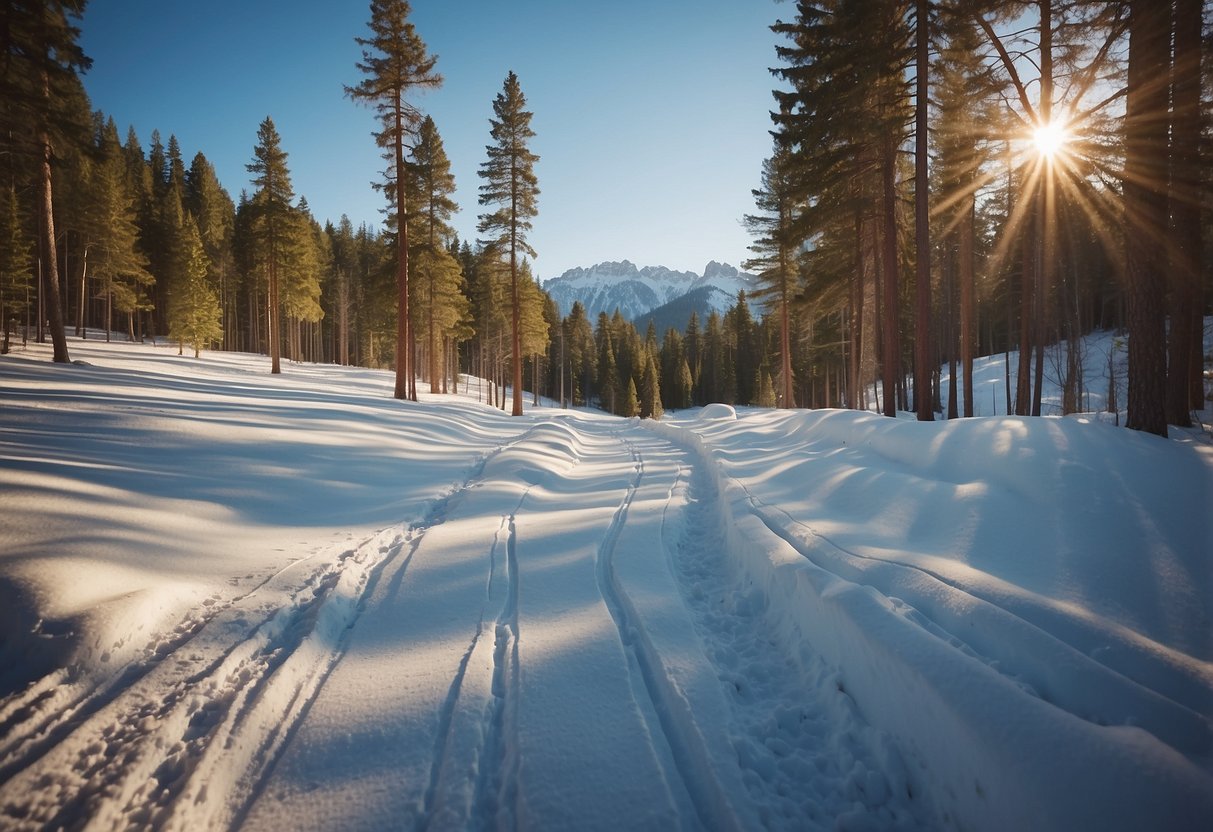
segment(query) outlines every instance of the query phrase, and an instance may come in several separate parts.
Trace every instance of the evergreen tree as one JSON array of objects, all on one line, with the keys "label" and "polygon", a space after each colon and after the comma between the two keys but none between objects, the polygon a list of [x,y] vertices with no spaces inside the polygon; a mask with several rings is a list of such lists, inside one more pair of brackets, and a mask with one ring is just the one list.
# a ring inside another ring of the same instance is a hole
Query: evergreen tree
[{"label": "evergreen tree", "polygon": [[635,381],[629,377],[627,381],[626,388],[621,400],[618,415],[628,418],[640,415],[640,404]]},{"label": "evergreen tree", "polygon": [[195,156],[185,176],[185,208],[196,220],[210,269],[207,279],[211,287],[217,294],[222,312],[226,348],[231,349],[235,347],[231,337],[236,315],[236,298],[238,287],[233,259],[232,240],[234,229],[235,207],[228,193],[219,183],[213,166],[200,151]]},{"label": "evergreen tree", "polygon": [[128,335],[134,338],[134,315],[151,305],[148,290],[155,280],[147,268],[147,257],[140,251],[135,200],[128,192],[126,163],[117,139],[117,132],[111,120],[98,162],[93,169],[93,200],[89,210],[88,235],[92,252],[88,262],[92,276],[100,281],[100,296],[106,303],[106,336],[108,341],[113,328],[112,311],[128,314]]},{"label": "evergreen tree", "polygon": [[570,397],[574,405],[588,405],[593,394],[597,368],[596,351],[592,329],[585,315],[584,307],[580,301],[575,301],[569,315],[563,323],[565,330],[565,345],[570,376]]},{"label": "evergreen tree", "polygon": [[320,304],[321,278],[327,268],[328,244],[321,229],[310,213],[306,199],[301,197],[298,205],[286,214],[283,256],[280,272],[280,291],[282,310],[286,315],[288,323],[285,333],[288,359],[298,361],[304,360],[301,324],[320,322],[324,313]]},{"label": "evergreen tree", "polygon": [[451,334],[452,328],[466,313],[466,304],[459,287],[461,276],[458,262],[446,248],[446,243],[453,235],[449,220],[458,207],[451,197],[455,190],[455,182],[443,144],[433,119],[428,116],[421,123],[409,166],[410,188],[414,201],[409,214],[410,225],[415,228],[419,263],[415,271],[421,291],[413,291],[420,304],[415,319],[425,331],[429,365],[428,372],[432,393],[438,392],[445,374],[442,369],[445,355],[442,338]]},{"label": "evergreen tree", "polygon": [[660,419],[663,414],[662,396],[658,370],[653,354],[649,352],[645,366],[641,390],[639,415],[644,418]]},{"label": "evergreen tree", "polygon": [[10,187],[0,197],[0,325],[3,329],[3,339],[0,354],[8,354],[10,347],[10,332],[15,321],[17,311],[26,306],[26,298],[32,283],[33,260],[30,253],[32,245],[21,226],[21,214],[15,188]]},{"label": "evergreen tree", "polygon": [[493,213],[480,215],[479,233],[496,234],[489,240],[509,255],[511,306],[514,316],[511,323],[514,393],[512,415],[522,415],[522,368],[521,343],[519,254],[536,256],[525,236],[532,226],[530,219],[537,214],[536,199],[539,193],[534,168],[538,156],[529,150],[528,141],[535,135],[530,126],[532,113],[524,109],[526,103],[516,75],[511,71],[493,104],[495,118],[490,119],[493,144],[486,146],[488,157],[478,172],[485,182],[480,187],[480,205],[499,205]]},{"label": "evergreen tree", "polygon": [[753,403],[757,406],[767,408],[775,408],[778,404],[776,394],[771,378],[770,373],[763,369],[758,372],[758,377],[755,383],[757,392],[756,397]]},{"label": "evergreen tree", "polygon": [[676,329],[670,328],[666,333],[660,350],[661,364],[661,384],[663,405],[670,409],[682,409],[691,406],[692,386],[691,373],[687,362],[683,339]]},{"label": "evergreen tree", "polygon": [[773,155],[763,163],[762,188],[752,191],[760,214],[746,216],[745,221],[748,229],[758,237],[750,248],[757,256],[744,264],[746,269],[756,272],[760,285],[754,296],[772,308],[779,321],[782,396],[781,407],[794,407],[793,382],[791,359],[791,307],[799,292],[799,275],[796,261],[792,222],[794,203],[792,188],[787,173],[791,154],[785,149],[777,146]]},{"label": "evergreen tree", "polygon": [[620,412],[619,407],[623,399],[620,388],[621,377],[617,367],[613,342],[608,319],[605,313],[600,313],[598,330],[596,334],[598,345],[599,406],[610,413],[616,414]]},{"label": "evergreen tree", "polygon": [[46,307],[52,338],[54,363],[71,363],[65,333],[55,226],[53,170],[56,155],[72,142],[81,142],[87,126],[73,123],[70,111],[63,106],[74,96],[79,84],[77,73],[86,71],[92,63],[77,43],[80,32],[75,24],[84,12],[87,0],[9,0],[3,20],[3,37],[0,41],[0,79],[3,91],[3,134],[30,166],[33,176],[41,234],[42,268],[48,293]]},{"label": "evergreen tree", "polygon": [[271,360],[271,374],[281,373],[281,323],[280,272],[286,264],[292,240],[293,209],[291,205],[294,195],[286,162],[288,154],[281,149],[281,140],[271,118],[267,116],[258,129],[258,142],[254,149],[254,161],[245,167],[254,175],[252,181],[257,189],[251,204],[253,239],[258,249],[257,259],[264,269],[268,290],[268,304],[267,339]]},{"label": "evergreen tree", "polygon": [[372,37],[355,39],[363,49],[363,60],[356,66],[366,77],[358,86],[345,88],[346,94],[353,99],[374,106],[382,126],[375,137],[379,146],[389,151],[389,177],[393,186],[397,236],[397,325],[395,398],[416,400],[415,377],[412,354],[413,337],[410,308],[409,275],[408,197],[405,170],[405,147],[408,137],[420,121],[420,113],[409,99],[417,91],[440,86],[442,78],[434,69],[438,57],[429,55],[413,24],[407,20],[411,10],[408,0],[371,0],[369,26]]},{"label": "evergreen tree", "polygon": [[193,347],[195,359],[199,357],[201,350],[222,337],[221,316],[217,293],[211,287],[208,278],[209,266],[202,240],[193,217],[186,213],[182,226],[182,243],[174,254],[179,261],[175,270],[180,276],[171,296],[168,317],[170,338],[179,343],[179,355],[185,343]]}]

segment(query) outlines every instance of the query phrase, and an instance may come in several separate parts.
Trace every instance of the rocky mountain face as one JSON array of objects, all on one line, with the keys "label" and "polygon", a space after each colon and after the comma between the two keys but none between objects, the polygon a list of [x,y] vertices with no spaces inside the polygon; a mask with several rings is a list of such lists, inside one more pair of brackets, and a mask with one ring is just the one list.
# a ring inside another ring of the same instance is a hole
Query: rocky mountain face
[{"label": "rocky mountain face", "polygon": [[738,291],[751,292],[756,284],[756,278],[727,264],[710,261],[702,274],[672,270],[662,266],[648,266],[639,268],[628,260],[617,262],[605,262],[586,268],[570,269],[560,276],[543,281],[543,287],[555,301],[563,314],[567,315],[576,301],[581,302],[592,323],[602,311],[612,316],[617,307],[625,319],[634,320],[694,292],[701,305],[705,299],[709,307],[723,312],[735,303]]}]

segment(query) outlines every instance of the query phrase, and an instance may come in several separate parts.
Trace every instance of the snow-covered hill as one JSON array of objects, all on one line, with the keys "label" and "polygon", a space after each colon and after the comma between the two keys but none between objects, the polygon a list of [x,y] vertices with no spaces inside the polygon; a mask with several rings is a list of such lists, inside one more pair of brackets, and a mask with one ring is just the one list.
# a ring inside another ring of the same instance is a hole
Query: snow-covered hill
[{"label": "snow-covered hill", "polygon": [[711,307],[723,313],[735,302],[739,290],[752,291],[755,285],[755,277],[732,266],[714,261],[708,263],[702,274],[672,270],[662,266],[648,266],[641,268],[626,260],[618,262],[605,262],[586,268],[573,268],[558,277],[545,280],[542,287],[553,297],[563,314],[568,315],[575,301],[581,302],[591,320],[595,320],[601,311],[611,315],[618,308],[625,319],[631,320],[696,290],[707,288]]}]

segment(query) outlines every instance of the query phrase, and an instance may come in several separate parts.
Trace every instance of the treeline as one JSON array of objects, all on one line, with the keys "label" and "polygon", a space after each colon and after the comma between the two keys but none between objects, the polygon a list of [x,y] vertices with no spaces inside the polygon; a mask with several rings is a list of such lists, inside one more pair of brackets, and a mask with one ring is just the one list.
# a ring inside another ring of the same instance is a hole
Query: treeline
[{"label": "treeline", "polygon": [[724,314],[692,319],[682,331],[640,333],[617,315],[588,322],[579,306],[564,318],[532,278],[528,237],[539,194],[526,100],[512,71],[493,103],[488,156],[481,166],[479,241],[458,240],[452,228],[454,182],[437,125],[410,103],[416,91],[443,83],[401,0],[373,0],[358,84],[345,90],[380,118],[388,218],[382,230],[318,222],[292,188],[286,143],[268,117],[255,133],[249,188],[233,201],[202,152],[186,163],[176,140],[153,133],[147,146],[91,108],[79,77],[90,63],[75,44],[84,0],[16,1],[0,12],[3,94],[0,98],[0,303],[5,349],[13,332],[40,339],[48,326],[58,360],[68,360],[65,329],[170,338],[184,347],[255,351],[280,359],[396,368],[396,397],[415,398],[418,379],[436,392],[452,390],[462,371],[490,380],[489,399],[520,414],[523,391],[632,416],[711,402],[915,410],[920,417],[971,415],[973,356],[1018,349],[1019,365],[1008,373],[1008,402],[1015,413],[1039,416],[1046,361],[1063,388],[1063,411],[1078,410],[1085,385],[1079,338],[1094,328],[1128,328],[1130,425],[1161,433],[1203,406],[1201,323],[1210,298],[1208,99],[1213,79],[1200,0],[1085,2],[1074,0],[798,0],[792,20],[777,22],[774,144],[748,224],[760,290]]}]

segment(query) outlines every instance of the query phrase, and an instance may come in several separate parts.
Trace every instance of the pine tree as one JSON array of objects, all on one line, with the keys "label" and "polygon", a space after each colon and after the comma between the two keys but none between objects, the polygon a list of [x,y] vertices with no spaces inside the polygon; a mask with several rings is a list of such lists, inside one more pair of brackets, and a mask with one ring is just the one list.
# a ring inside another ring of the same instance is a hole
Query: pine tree
[{"label": "pine tree", "polygon": [[408,19],[411,9],[407,0],[371,0],[370,38],[355,38],[363,49],[363,59],[356,67],[367,77],[358,85],[344,90],[352,99],[374,106],[382,125],[375,137],[379,146],[388,150],[391,167],[389,174],[393,186],[397,236],[397,295],[398,303],[395,398],[416,400],[415,378],[412,353],[413,338],[409,301],[409,243],[407,213],[409,203],[405,170],[405,145],[410,134],[420,122],[420,113],[409,99],[416,91],[440,86],[442,78],[434,69],[438,57],[429,55],[425,45]]},{"label": "pine tree", "polygon": [[213,166],[200,151],[195,155],[185,176],[185,208],[195,218],[210,268],[207,281],[217,294],[222,312],[225,337],[224,348],[235,348],[228,330],[234,327],[236,294],[238,289],[233,259],[232,240],[235,212],[235,206],[226,190],[220,185]]},{"label": "pine tree", "polygon": [[88,229],[92,252],[88,262],[91,275],[100,281],[100,295],[106,302],[106,336],[108,341],[113,326],[112,311],[128,315],[128,335],[134,336],[134,315],[151,305],[148,292],[155,279],[147,270],[148,260],[140,249],[135,200],[128,192],[126,163],[117,140],[117,131],[111,122],[101,149],[101,157],[94,167],[93,200],[90,206]]},{"label": "pine tree", "polygon": [[85,125],[71,125],[71,115],[62,107],[79,85],[77,73],[86,71],[92,63],[77,43],[81,31],[73,23],[81,18],[87,0],[9,0],[3,21],[3,37],[0,41],[0,79],[3,83],[4,136],[27,139],[21,149],[24,162],[28,158],[33,170],[41,235],[42,266],[48,292],[46,307],[52,336],[54,363],[70,363],[64,323],[55,227],[53,170],[56,154],[68,144],[84,135]]},{"label": "pine tree", "polygon": [[254,238],[258,247],[258,259],[263,265],[268,287],[268,302],[267,341],[270,353],[272,374],[281,374],[281,323],[280,270],[285,266],[291,241],[292,209],[291,202],[294,197],[286,162],[288,154],[281,149],[281,140],[271,118],[267,116],[258,129],[258,142],[254,149],[254,161],[245,167],[254,177],[252,181],[257,190],[251,204]]},{"label": "pine tree", "polygon": [[222,337],[221,316],[217,293],[211,287],[208,280],[209,262],[194,218],[186,213],[182,228],[182,243],[174,255],[179,261],[176,268],[180,278],[170,298],[169,319],[169,337],[180,345],[189,344],[193,349],[195,358],[200,357],[201,350]]},{"label": "pine tree", "polygon": [[629,377],[627,381],[626,390],[622,397],[619,409],[618,415],[628,418],[640,415],[640,405],[635,381]]},{"label": "pine tree", "polygon": [[616,362],[614,347],[605,313],[600,313],[598,335],[599,348],[598,371],[599,379],[599,405],[609,413],[620,414],[619,408],[623,398],[620,388],[621,379]]},{"label": "pine tree", "polygon": [[760,286],[753,296],[772,308],[779,321],[782,394],[782,407],[794,407],[793,380],[791,357],[791,306],[799,291],[799,272],[794,254],[795,242],[793,235],[793,190],[786,171],[791,157],[787,150],[777,146],[773,155],[763,163],[761,189],[752,191],[760,214],[745,216],[746,227],[758,237],[750,247],[757,257],[743,264],[747,270],[756,271]]},{"label": "pine tree", "polygon": [[8,354],[10,347],[10,333],[17,311],[25,306],[27,293],[32,285],[33,260],[30,253],[32,245],[21,226],[21,214],[15,188],[10,187],[0,197],[0,325],[3,329],[3,339],[0,354]]},{"label": "pine tree", "polygon": [[417,249],[422,260],[415,272],[423,291],[415,293],[422,305],[415,317],[425,330],[429,364],[428,372],[432,393],[437,393],[444,377],[442,339],[467,310],[459,286],[461,274],[458,263],[446,249],[446,241],[454,234],[448,222],[458,207],[451,197],[455,190],[455,182],[443,144],[433,119],[428,116],[421,123],[408,168],[413,203],[409,213],[410,225],[416,229]]},{"label": "pine tree", "polygon": [[641,390],[639,415],[644,418],[660,419],[664,413],[659,375],[653,354],[649,352],[645,366]]},{"label": "pine tree", "polygon": [[575,301],[571,310],[563,324],[565,331],[565,345],[570,376],[571,400],[574,405],[588,405],[593,394],[597,365],[595,346],[592,329],[585,315],[584,307],[580,301]]},{"label": "pine tree", "polygon": [[302,340],[300,336],[301,324],[319,322],[325,314],[320,304],[321,278],[327,267],[327,242],[319,226],[311,215],[305,198],[301,197],[297,206],[290,211],[286,217],[284,255],[280,272],[280,293],[283,311],[287,318],[286,341],[289,360],[304,361]]},{"label": "pine tree", "polygon": [[516,75],[511,71],[493,104],[495,118],[490,119],[492,137],[495,143],[486,147],[488,157],[478,172],[485,182],[480,187],[480,205],[499,205],[498,211],[480,216],[479,233],[497,234],[489,240],[509,254],[511,306],[514,316],[511,323],[514,391],[512,415],[522,416],[522,365],[521,344],[519,255],[537,256],[525,237],[532,226],[530,219],[537,215],[536,199],[539,193],[534,168],[538,156],[529,150],[528,141],[535,135],[530,126],[532,113],[524,109],[526,103]]}]

